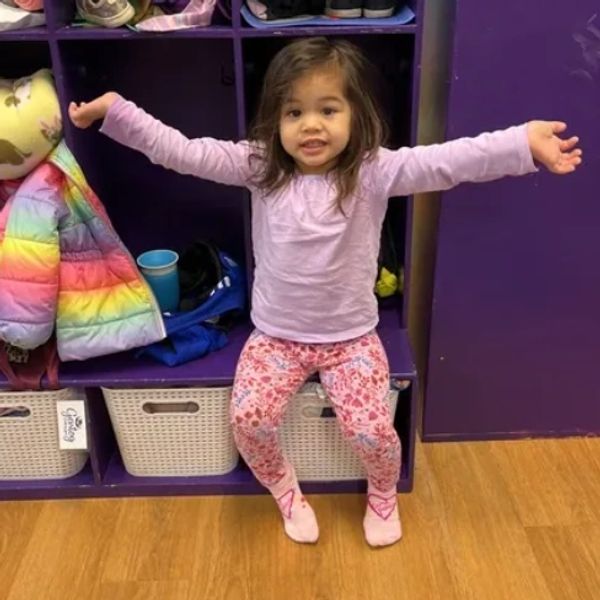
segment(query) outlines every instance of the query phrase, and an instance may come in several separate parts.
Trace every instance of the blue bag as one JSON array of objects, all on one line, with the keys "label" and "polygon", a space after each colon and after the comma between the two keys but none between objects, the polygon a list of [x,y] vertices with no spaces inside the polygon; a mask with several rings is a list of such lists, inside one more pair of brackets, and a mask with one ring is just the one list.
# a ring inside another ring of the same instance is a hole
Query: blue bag
[{"label": "blue bag", "polygon": [[246,303],[246,281],[243,269],[225,253],[215,249],[213,255],[219,264],[210,266],[219,273],[221,279],[207,292],[202,291],[202,297],[207,296],[200,304],[191,310],[163,315],[168,338],[140,349],[137,356],[149,356],[169,366],[175,366],[201,357],[212,351],[220,349],[227,344],[227,335],[217,323],[224,317],[243,310]]}]

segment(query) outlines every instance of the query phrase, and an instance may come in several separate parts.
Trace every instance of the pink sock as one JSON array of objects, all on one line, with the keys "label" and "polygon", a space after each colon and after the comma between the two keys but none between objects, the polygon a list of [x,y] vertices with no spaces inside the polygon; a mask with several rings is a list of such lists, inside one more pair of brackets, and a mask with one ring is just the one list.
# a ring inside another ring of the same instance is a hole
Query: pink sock
[{"label": "pink sock", "polygon": [[366,513],[364,518],[363,525],[366,539],[369,544],[374,547],[391,545],[397,541],[402,537],[402,529],[398,511],[397,494],[395,487],[385,493],[378,490],[369,482],[368,488]]},{"label": "pink sock", "polygon": [[289,468],[283,478],[273,486],[268,486],[269,490],[276,500],[282,515],[286,534],[295,541],[302,543],[313,543],[317,541],[319,534],[318,524],[314,512],[302,494],[293,469]]}]

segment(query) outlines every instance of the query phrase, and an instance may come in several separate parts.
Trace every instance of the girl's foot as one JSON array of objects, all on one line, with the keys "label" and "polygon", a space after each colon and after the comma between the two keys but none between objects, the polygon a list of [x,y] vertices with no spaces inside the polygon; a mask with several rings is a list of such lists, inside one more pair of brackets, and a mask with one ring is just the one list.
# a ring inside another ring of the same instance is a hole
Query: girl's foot
[{"label": "girl's foot", "polygon": [[397,494],[395,487],[386,492],[380,492],[370,482],[368,488],[366,513],[364,518],[363,525],[366,539],[370,546],[377,547],[390,545],[401,539],[402,535],[402,531],[400,519],[398,511]]},{"label": "girl's foot", "polygon": [[315,514],[303,495],[298,484],[294,471],[288,466],[288,471],[278,483],[268,488],[278,505],[282,515],[286,534],[295,541],[301,543],[315,543],[319,536],[319,529]]}]

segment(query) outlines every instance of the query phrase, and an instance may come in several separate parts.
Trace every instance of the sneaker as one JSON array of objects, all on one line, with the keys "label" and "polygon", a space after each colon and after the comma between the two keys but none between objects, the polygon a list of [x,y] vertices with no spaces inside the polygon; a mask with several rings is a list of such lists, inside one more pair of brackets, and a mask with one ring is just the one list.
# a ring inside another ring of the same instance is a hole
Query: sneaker
[{"label": "sneaker", "polygon": [[325,14],[330,17],[341,18],[357,18],[362,16],[362,12],[363,0],[327,0],[326,5]]},{"label": "sneaker", "polygon": [[363,16],[366,18],[383,18],[392,16],[394,14],[396,7],[396,0],[364,0],[363,9]]},{"label": "sneaker", "polygon": [[253,15],[262,20],[279,20],[281,19],[308,18],[312,15],[322,15],[325,7],[325,0],[247,0],[246,4]]},{"label": "sneaker", "polygon": [[119,27],[127,23],[134,17],[135,11],[132,5],[126,0],[76,0],[76,4],[79,15],[88,22],[105,27],[112,28]]}]

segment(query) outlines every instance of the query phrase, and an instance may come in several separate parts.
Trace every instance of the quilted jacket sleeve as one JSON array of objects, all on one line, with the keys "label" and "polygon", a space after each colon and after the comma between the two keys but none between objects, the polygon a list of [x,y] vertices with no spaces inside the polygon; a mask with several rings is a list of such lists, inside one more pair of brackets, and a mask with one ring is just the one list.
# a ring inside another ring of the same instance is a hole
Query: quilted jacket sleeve
[{"label": "quilted jacket sleeve", "polygon": [[59,247],[58,222],[64,209],[56,184],[57,168],[44,162],[25,180],[11,199],[4,207],[0,225],[4,224],[4,232],[0,231],[0,339],[22,348],[33,349],[47,341],[51,335],[55,325],[59,277],[60,252]]}]

